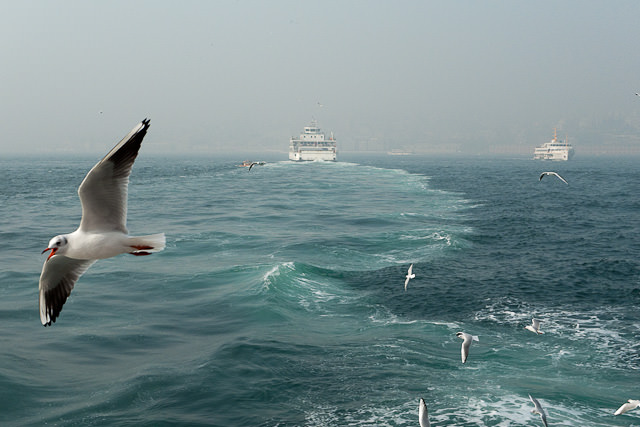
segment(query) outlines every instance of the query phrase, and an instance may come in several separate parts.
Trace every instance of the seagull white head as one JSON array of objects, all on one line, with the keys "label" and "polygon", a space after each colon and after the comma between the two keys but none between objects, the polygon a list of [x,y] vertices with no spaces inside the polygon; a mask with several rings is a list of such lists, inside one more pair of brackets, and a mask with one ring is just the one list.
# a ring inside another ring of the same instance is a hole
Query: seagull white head
[{"label": "seagull white head", "polygon": [[47,259],[48,260],[53,256],[60,251],[61,255],[65,250],[68,242],[67,238],[63,235],[58,235],[51,239],[47,248],[41,253],[43,254],[48,251],[51,251]]}]

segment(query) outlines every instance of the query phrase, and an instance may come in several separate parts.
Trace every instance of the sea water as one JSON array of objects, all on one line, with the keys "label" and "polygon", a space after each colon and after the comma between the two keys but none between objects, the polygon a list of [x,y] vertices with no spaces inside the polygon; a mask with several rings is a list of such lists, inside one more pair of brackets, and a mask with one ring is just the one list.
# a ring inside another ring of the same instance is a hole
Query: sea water
[{"label": "sea water", "polygon": [[[251,169],[236,167],[240,159],[218,158],[181,159],[146,156],[143,147],[130,179],[128,225],[131,235],[167,233],[167,249],[147,257],[120,256],[97,262],[78,282],[55,324],[44,329],[38,315],[38,278],[47,255],[39,254],[53,235],[74,231],[82,215],[76,189],[97,158],[16,158],[0,160],[0,331],[0,425],[101,425],[322,426],[418,426],[418,398],[425,398],[432,426],[511,426],[542,425],[527,395],[535,396],[546,409],[550,426],[640,426],[640,410],[614,417],[613,413],[627,398],[640,398],[640,172],[634,159],[579,158],[563,163],[543,163],[524,158],[487,159],[341,155],[340,162],[293,163],[275,158]],[[459,330],[478,336],[465,365],[461,363]],[[524,330],[534,316],[541,320],[542,336]],[[538,180],[542,170],[557,170],[570,184],[551,176]],[[410,263],[416,276],[403,290]]]}]

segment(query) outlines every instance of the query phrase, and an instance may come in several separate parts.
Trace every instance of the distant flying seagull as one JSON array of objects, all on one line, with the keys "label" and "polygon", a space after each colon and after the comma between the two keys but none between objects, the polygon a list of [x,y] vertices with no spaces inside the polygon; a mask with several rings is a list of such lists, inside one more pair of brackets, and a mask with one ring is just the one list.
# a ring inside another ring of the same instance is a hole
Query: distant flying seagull
[{"label": "distant flying seagull", "polygon": [[467,333],[463,332],[459,332],[455,335],[463,340],[461,348],[461,359],[463,364],[465,363],[468,357],[470,348],[472,341],[479,341],[478,336],[473,336]]},{"label": "distant flying seagull", "polygon": [[419,419],[420,427],[430,427],[430,424],[428,418],[428,413],[426,404],[423,398],[420,398],[419,407]]},{"label": "distant flying seagull", "polygon": [[624,413],[630,410],[640,407],[640,400],[635,400],[629,399],[627,402],[622,405],[619,409],[615,411],[614,415],[619,415]]},{"label": "distant flying seagull", "polygon": [[100,161],[91,169],[82,182],[78,190],[82,208],[82,217],[78,229],[71,233],[57,236],[50,240],[48,247],[41,253],[51,252],[44,264],[39,283],[39,297],[40,319],[44,326],[51,325],[59,315],[77,280],[99,259],[109,258],[124,253],[140,256],[163,250],[165,246],[165,234],[158,234],[136,237],[129,236],[126,225],[128,182],[132,167],[149,126],[149,120],[145,119],[140,123],[127,135]]},{"label": "distant flying seagull", "polygon": [[536,407],[530,411],[534,414],[539,414],[543,423],[545,427],[549,427],[548,426],[546,418],[546,415],[541,405],[538,400],[530,395],[529,394],[530,399],[534,405]]},{"label": "distant flying seagull", "polygon": [[542,172],[542,174],[540,176],[539,181],[541,181],[544,176],[547,175],[552,175],[557,177],[564,182],[567,184],[569,183],[557,173],[555,172]]},{"label": "distant flying seagull", "polygon": [[258,165],[256,166],[261,166],[265,164],[265,162],[252,162],[249,166],[249,172],[253,166]]},{"label": "distant flying seagull", "polygon": [[540,322],[539,320],[534,318],[533,320],[532,318],[532,324],[530,325],[528,325],[524,328],[532,332],[539,334],[543,334],[542,330],[541,332],[540,329]]},{"label": "distant flying seagull", "polygon": [[412,273],[413,264],[411,264],[408,270],[408,275],[407,273],[406,278],[404,286],[405,291],[407,290],[407,286],[410,280],[411,279],[415,278],[415,274]]}]

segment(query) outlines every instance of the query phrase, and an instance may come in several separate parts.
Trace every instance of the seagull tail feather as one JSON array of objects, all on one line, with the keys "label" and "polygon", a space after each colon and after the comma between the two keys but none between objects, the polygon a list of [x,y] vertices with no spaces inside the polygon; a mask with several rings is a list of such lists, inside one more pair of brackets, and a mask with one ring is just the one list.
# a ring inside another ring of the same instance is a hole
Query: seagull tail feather
[{"label": "seagull tail feather", "polygon": [[130,253],[136,254],[136,252],[152,253],[161,251],[165,248],[166,242],[166,238],[164,233],[159,233],[159,234],[131,237],[129,239],[129,246],[134,250]]}]

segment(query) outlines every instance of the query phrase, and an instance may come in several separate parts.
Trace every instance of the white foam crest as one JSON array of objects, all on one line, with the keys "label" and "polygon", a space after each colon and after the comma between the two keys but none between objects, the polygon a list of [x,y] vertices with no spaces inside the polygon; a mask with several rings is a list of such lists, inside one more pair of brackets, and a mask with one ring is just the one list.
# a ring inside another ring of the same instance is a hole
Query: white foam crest
[{"label": "white foam crest", "polygon": [[[630,325],[618,317],[615,307],[589,308],[589,312],[540,307],[517,301],[511,298],[504,298],[498,301],[490,303],[475,314],[474,319],[479,322],[489,322],[504,326],[511,326],[518,330],[530,324],[533,317],[540,320],[545,339],[536,341],[536,346],[541,349],[546,349],[544,353],[551,357],[554,365],[569,359],[577,366],[590,367],[596,365],[600,368],[605,367],[624,369],[640,370],[640,363],[635,362],[631,363],[631,354],[637,354],[640,347],[633,329],[637,330],[637,325]],[[589,355],[598,357],[588,357],[580,350],[585,344],[589,343]],[[515,310],[511,307],[519,307],[521,310]]]},{"label": "white foam crest", "polygon": [[[419,230],[418,230],[414,230],[411,234],[405,234],[400,237],[400,240],[406,240],[410,241],[423,240],[438,242],[443,241],[446,246],[451,246],[452,242],[452,236],[448,233],[444,231]],[[422,234],[425,232],[431,232],[428,234]]]},{"label": "white foam crest", "polygon": [[336,426],[340,425],[357,426],[372,426],[389,427],[401,425],[405,425],[409,422],[418,423],[418,417],[417,406],[413,402],[410,409],[405,405],[401,408],[382,405],[378,406],[373,406],[366,404],[347,413],[341,408],[334,406],[314,407],[313,411],[307,411],[305,415],[305,426]]},{"label": "white foam crest", "polygon": [[547,356],[551,358],[553,366],[558,367],[561,361],[565,359],[570,358],[576,353],[567,349],[562,348],[558,350],[556,349],[555,348],[553,352],[547,353]]},{"label": "white foam crest", "polygon": [[[391,236],[386,240],[395,239],[406,242],[406,244],[401,244],[382,253],[370,254],[366,254],[360,258],[365,259],[368,266],[374,265],[378,268],[397,266],[406,264],[432,261],[435,258],[441,256],[442,252],[448,248],[466,247],[468,244],[465,240],[447,232],[443,231],[434,232],[430,230],[428,234],[424,235],[416,234],[405,234],[397,236]],[[363,263],[361,262],[355,266],[358,267]]]},{"label": "white foam crest", "polygon": [[275,266],[270,270],[263,276],[263,280],[267,281],[268,280],[273,276],[279,276],[283,267],[290,271],[294,269],[294,263],[292,262],[285,262]]},{"label": "white foam crest", "polygon": [[436,321],[432,321],[428,323],[430,323],[437,326],[444,326],[451,330],[458,330],[462,327],[456,323],[450,322]]},{"label": "white foam crest", "polygon": [[618,408],[597,408],[580,404],[574,402],[570,402],[570,406],[563,402],[544,400],[538,398],[547,413],[547,420],[550,425],[561,425],[581,427],[583,426],[608,427],[614,424],[613,412]]},{"label": "white foam crest", "polygon": [[385,309],[379,309],[373,314],[367,317],[372,323],[385,326],[390,325],[408,325],[417,323],[419,321],[413,320],[405,320]]},{"label": "white foam crest", "polygon": [[[494,394],[484,397],[473,396],[458,402],[453,406],[437,401],[432,401],[425,395],[431,426],[479,425],[487,425],[505,427],[532,425],[542,425],[539,415],[531,412],[533,405],[527,395],[498,395]],[[383,426],[418,425],[418,396],[416,398],[398,405],[381,404],[376,406],[366,403],[359,407],[347,412],[342,408],[332,405],[319,405],[315,402],[305,402],[304,406],[313,408],[305,412],[305,426],[332,426],[336,425],[363,426]],[[600,427],[612,425],[612,409],[594,408],[571,404],[571,407],[536,395],[547,415],[548,425],[581,427],[586,425]]]},{"label": "white foam crest", "polygon": [[439,407],[431,404],[429,417],[434,425],[456,425],[451,422],[460,422],[461,417],[464,420],[465,424],[475,422],[479,425],[512,426],[515,422],[516,425],[528,425],[534,423],[535,419],[530,412],[531,404],[528,397],[522,397],[513,395],[499,396],[494,395],[493,399],[478,397],[470,397],[468,400],[461,402],[460,406],[452,407]]},{"label": "white foam crest", "polygon": [[[506,426],[521,425],[542,425],[539,415],[530,413],[534,406],[527,395],[499,395],[493,394],[484,398],[474,396],[454,407],[439,407],[435,404],[427,402],[429,409],[429,418],[432,424],[437,426],[456,425],[463,421],[465,425],[479,425]],[[566,403],[548,399],[543,396],[534,395],[540,402],[547,415],[549,425],[557,426],[561,425],[578,427],[587,426],[612,426],[612,418],[609,418],[615,409],[608,408],[604,410],[600,408],[587,407],[573,403],[569,407]]]},{"label": "white foam crest", "polygon": [[273,278],[280,276],[280,275],[283,270],[290,271],[294,271],[295,267],[293,262],[285,262],[280,264],[273,266],[268,272],[264,274],[263,279],[264,288],[269,290],[269,286],[273,283]]},{"label": "white foam crest", "polygon": [[320,316],[342,316],[341,306],[350,307],[357,305],[360,297],[351,291],[334,286],[331,281],[319,281],[309,277],[303,273],[292,279],[285,292],[290,298],[306,310]]},{"label": "white foam crest", "polygon": [[401,325],[406,325],[429,326],[444,327],[451,331],[461,329],[458,324],[451,322],[438,321],[423,319],[413,319],[411,320],[405,319],[391,312],[390,310],[383,306],[379,305],[375,307],[375,312],[368,317],[369,321],[374,325],[378,326]]}]

